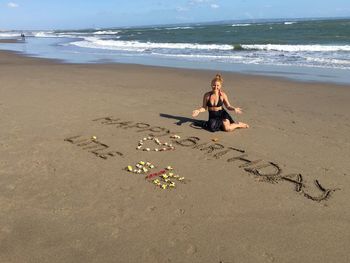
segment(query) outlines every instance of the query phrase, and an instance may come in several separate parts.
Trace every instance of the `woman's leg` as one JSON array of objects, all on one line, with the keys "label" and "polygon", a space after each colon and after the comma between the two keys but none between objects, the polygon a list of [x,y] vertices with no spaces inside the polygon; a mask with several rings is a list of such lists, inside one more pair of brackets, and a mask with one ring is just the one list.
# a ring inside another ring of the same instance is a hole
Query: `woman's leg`
[{"label": "woman's leg", "polygon": [[238,128],[249,128],[249,125],[241,122],[237,123],[229,123],[231,122],[227,119],[224,119],[223,122],[223,126],[224,132],[225,130],[227,132],[232,131]]}]

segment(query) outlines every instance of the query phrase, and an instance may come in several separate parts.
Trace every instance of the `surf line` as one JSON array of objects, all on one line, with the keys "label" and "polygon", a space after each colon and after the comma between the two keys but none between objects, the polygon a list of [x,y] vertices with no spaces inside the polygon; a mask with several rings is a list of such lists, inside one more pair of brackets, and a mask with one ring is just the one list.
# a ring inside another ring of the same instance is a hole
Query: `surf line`
[{"label": "surf line", "polygon": [[[336,189],[329,189],[322,186],[317,179],[314,181],[316,188],[320,191],[320,195],[314,196],[306,192],[307,187],[301,173],[296,173],[284,174],[281,167],[277,163],[270,161],[266,161],[262,159],[251,158],[249,154],[243,149],[231,146],[226,146],[222,144],[209,142],[201,142],[200,138],[195,136],[191,136],[183,139],[172,140],[174,144],[195,150],[199,150],[212,159],[223,159],[224,156],[227,157],[226,162],[238,164],[238,168],[242,169],[246,172],[255,176],[264,182],[277,183],[281,181],[285,181],[294,184],[294,190],[310,200],[319,202],[327,200]],[[175,134],[179,134],[179,132],[172,132],[168,129],[160,126],[153,126],[147,123],[139,122],[127,121],[109,116],[92,120],[97,121],[104,125],[112,125],[117,128],[128,130],[129,129],[134,129],[138,132],[148,132],[148,136],[158,136],[156,137],[170,136]]]}]

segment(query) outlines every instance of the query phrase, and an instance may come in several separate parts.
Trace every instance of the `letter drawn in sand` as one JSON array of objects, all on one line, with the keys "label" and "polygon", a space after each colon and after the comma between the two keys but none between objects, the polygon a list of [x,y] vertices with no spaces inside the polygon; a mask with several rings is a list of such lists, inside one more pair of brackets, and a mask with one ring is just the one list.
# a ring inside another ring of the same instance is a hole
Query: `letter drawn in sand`
[{"label": "letter drawn in sand", "polygon": [[219,152],[213,155],[213,156],[215,159],[219,159],[224,155],[233,150],[233,151],[237,151],[243,153],[246,151],[232,147],[228,147],[226,150]]},{"label": "letter drawn in sand", "polygon": [[202,151],[206,151],[206,154],[210,154],[214,151],[216,150],[220,150],[224,148],[224,145],[216,143],[214,144],[213,144],[207,147],[200,149]]},{"label": "letter drawn in sand", "polygon": [[[84,147],[81,149],[87,150],[94,149],[96,151],[100,151],[100,149],[103,150],[109,148],[109,146],[96,140],[93,140],[92,143],[94,144],[86,147]],[[99,150],[95,149],[98,148],[99,148]],[[80,146],[79,144],[78,146]]]},{"label": "letter drawn in sand", "polygon": [[239,168],[242,168],[256,164],[262,161],[261,159],[255,160],[254,161],[247,159],[248,155],[246,154],[241,155],[236,157],[234,157],[227,159],[227,162],[233,162],[237,160],[243,162],[245,163],[241,165],[240,164]]},{"label": "letter drawn in sand", "polygon": [[88,141],[89,140],[85,138],[85,139],[76,140],[79,138],[81,138],[81,135],[79,135],[75,136],[69,137],[63,140],[66,141],[73,143],[72,144],[80,143]]},{"label": "letter drawn in sand", "polygon": [[282,179],[295,184],[295,191],[297,192],[301,192],[303,187],[304,187],[303,180],[303,178],[301,174],[289,174],[281,177]]},{"label": "letter drawn in sand", "polygon": [[124,156],[121,152],[117,151],[113,151],[105,153],[98,153],[95,151],[90,151],[93,153],[97,156],[104,159],[107,159],[109,155],[110,156],[113,157],[117,155],[122,157]]},{"label": "letter drawn in sand", "polygon": [[122,128],[127,127],[132,123],[134,122],[130,121],[119,121],[115,120],[109,123],[105,123],[107,124],[110,125],[115,125],[116,128]]},{"label": "letter drawn in sand", "polygon": [[102,120],[101,123],[101,124],[108,125],[117,125],[114,127],[118,128],[121,128],[127,126],[128,126],[134,122],[130,121],[124,121],[119,118],[106,117],[102,118],[95,119],[92,121],[98,121]]},{"label": "letter drawn in sand", "polygon": [[123,157],[123,153],[122,153],[118,151],[110,151],[105,153],[101,152],[109,148],[109,146],[99,141],[95,138],[85,138],[81,139],[82,136],[78,135],[79,136],[73,136],[65,139],[63,140],[69,142],[84,150],[86,150],[103,159],[107,159],[109,157],[119,156]]},{"label": "letter drawn in sand", "polygon": [[[278,165],[272,162],[268,162],[270,163],[260,165],[256,167],[252,167],[244,168],[245,171],[249,172],[261,177],[265,181],[269,182],[274,183],[280,180],[281,178],[280,173],[281,175],[282,170]],[[266,172],[266,168],[271,168],[267,171]],[[265,173],[264,171],[265,168]]]},{"label": "letter drawn in sand", "polygon": [[320,184],[318,180],[315,180],[315,184],[317,188],[321,191],[321,194],[318,196],[312,196],[309,194],[304,192],[304,195],[305,197],[314,201],[320,202],[321,201],[326,200],[330,197],[331,193],[339,189],[326,189]]},{"label": "letter drawn in sand", "polygon": [[194,137],[189,137],[186,139],[178,140],[174,142],[182,146],[187,147],[191,147],[195,146],[200,139],[197,137],[196,137],[192,136]]},{"label": "letter drawn in sand", "polygon": [[138,122],[139,123],[136,123],[130,126],[123,127],[123,129],[135,128],[140,129],[141,129],[141,131],[145,129],[148,129],[150,126],[150,124]]},{"label": "letter drawn in sand", "polygon": [[[225,147],[224,145],[216,143],[206,142],[199,143],[200,138],[193,136],[178,140],[173,140],[174,143],[184,147],[189,147],[193,149],[202,151],[206,155],[210,154],[215,159],[220,159],[225,155],[232,152],[237,152],[241,155],[229,158],[225,161],[232,163],[240,163],[238,167],[249,173],[254,175],[266,182],[275,183],[282,180],[295,184],[295,191],[303,194],[303,196],[313,201],[319,202],[328,199],[331,193],[339,189],[327,189],[322,186],[317,179],[314,184],[321,193],[318,197],[305,192],[306,185],[301,174],[297,173],[282,175],[282,170],[278,164],[273,162],[266,162],[261,159],[251,160],[245,150],[240,149],[233,147]],[[158,126],[152,126],[148,123],[140,122],[135,123],[131,121],[124,121],[119,118],[114,118],[110,116],[95,119],[92,121],[98,121],[104,125],[114,125],[118,128],[127,129],[135,128],[135,132],[148,132],[149,136],[158,137],[169,136],[174,133],[166,128]],[[96,140],[92,141],[81,136],[73,136],[65,139],[65,140],[104,159],[115,156],[123,156],[122,152],[114,151],[110,151],[106,153],[100,152],[109,148],[108,145],[101,143]],[[196,127],[203,128],[201,124],[196,122]]]},{"label": "letter drawn in sand", "polygon": [[101,123],[101,124],[108,125],[115,125],[120,123],[123,122],[119,120],[121,119],[119,118],[106,117],[104,118],[95,119],[94,121],[102,120]]},{"label": "letter drawn in sand", "polygon": [[103,117],[91,120],[93,121],[106,120],[111,120],[112,116],[106,116],[108,117]]},{"label": "letter drawn in sand", "polygon": [[204,143],[198,144],[193,147],[192,149],[197,149],[201,150],[211,142],[206,142]]},{"label": "letter drawn in sand", "polygon": [[150,127],[150,125],[147,125],[149,126],[144,128],[144,129],[136,131],[138,132],[142,132],[146,131],[157,132],[155,133],[161,132],[167,129],[162,127],[156,126]]},{"label": "letter drawn in sand", "polygon": [[[148,134],[151,136],[162,137],[170,134],[170,130],[166,128],[162,127],[151,127],[149,130],[153,133]],[[164,132],[164,133],[159,135],[158,133],[161,133],[159,132]],[[153,134],[156,133],[157,133],[157,134]]]}]

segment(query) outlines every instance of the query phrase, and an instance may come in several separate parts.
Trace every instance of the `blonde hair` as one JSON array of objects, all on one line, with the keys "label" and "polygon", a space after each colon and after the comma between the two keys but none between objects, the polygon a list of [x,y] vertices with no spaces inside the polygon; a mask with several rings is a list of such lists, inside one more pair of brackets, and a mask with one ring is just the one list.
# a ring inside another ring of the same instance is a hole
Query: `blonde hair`
[{"label": "blonde hair", "polygon": [[222,74],[216,74],[216,76],[212,79],[211,84],[212,86],[215,85],[216,82],[220,82],[221,84],[222,85],[224,81],[221,75]]}]

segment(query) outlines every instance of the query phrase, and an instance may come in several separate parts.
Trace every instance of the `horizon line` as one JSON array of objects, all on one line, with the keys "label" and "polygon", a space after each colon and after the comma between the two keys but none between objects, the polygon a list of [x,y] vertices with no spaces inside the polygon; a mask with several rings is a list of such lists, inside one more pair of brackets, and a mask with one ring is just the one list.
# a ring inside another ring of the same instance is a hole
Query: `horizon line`
[{"label": "horizon line", "polygon": [[101,29],[107,29],[128,28],[132,28],[155,27],[155,26],[162,27],[167,26],[186,25],[190,25],[213,24],[217,24],[235,22],[246,22],[250,21],[252,23],[264,21],[264,22],[275,21],[281,21],[285,20],[292,21],[296,21],[319,20],[333,20],[350,19],[350,16],[336,16],[334,17],[308,17],[286,18],[260,18],[234,19],[216,20],[210,21],[188,22],[177,23],[155,24],[146,24],[140,25],[124,26],[94,27],[70,28],[58,28],[36,29],[0,29],[0,32],[9,31],[22,31],[53,30],[63,30],[61,31],[70,30],[81,30],[96,29],[94,30]]}]

